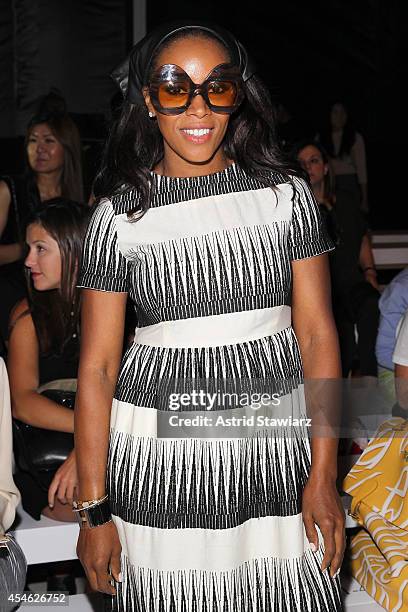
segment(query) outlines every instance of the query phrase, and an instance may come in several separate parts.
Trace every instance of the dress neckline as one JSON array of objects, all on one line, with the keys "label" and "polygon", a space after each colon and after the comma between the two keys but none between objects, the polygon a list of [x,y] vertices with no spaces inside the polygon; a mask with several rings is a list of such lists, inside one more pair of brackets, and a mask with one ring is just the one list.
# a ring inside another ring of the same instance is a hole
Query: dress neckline
[{"label": "dress neckline", "polygon": [[246,177],[246,175],[242,169],[234,162],[219,172],[201,175],[186,177],[178,177],[163,175],[150,171],[156,193],[166,191],[171,191],[175,189],[182,189],[194,187],[199,187],[209,185],[214,185]]}]

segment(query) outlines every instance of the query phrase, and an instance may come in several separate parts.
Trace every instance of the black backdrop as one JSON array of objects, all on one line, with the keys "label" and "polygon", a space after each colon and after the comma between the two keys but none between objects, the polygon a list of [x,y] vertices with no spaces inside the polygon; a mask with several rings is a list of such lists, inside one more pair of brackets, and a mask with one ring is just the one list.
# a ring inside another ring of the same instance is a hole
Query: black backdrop
[{"label": "black backdrop", "polygon": [[[190,17],[217,21],[233,31],[248,48],[256,60],[261,74],[275,98],[284,102],[294,116],[312,131],[317,130],[331,100],[340,97],[348,102],[356,124],[365,137],[368,151],[370,204],[372,226],[376,228],[408,227],[401,174],[405,161],[406,143],[402,136],[405,120],[405,100],[402,94],[405,73],[406,1],[402,0],[315,0],[311,3],[303,0],[258,1],[245,3],[226,0],[207,0],[201,4],[187,0],[147,0],[147,29],[170,19]],[[87,143],[100,139],[105,119],[109,116],[110,99],[114,90],[108,76],[109,72],[131,46],[131,20],[132,0],[72,0],[65,2],[50,0],[0,0],[0,140],[0,171],[11,170],[22,157],[15,156],[16,134],[21,134],[36,97],[53,86],[59,87],[67,98],[69,109],[76,117]],[[91,180],[93,165],[88,173]]]},{"label": "black backdrop", "polygon": [[208,0],[203,3],[193,3],[189,0],[178,0],[171,2],[158,0],[148,3],[147,19],[149,27],[176,17],[191,17],[217,21],[234,32],[248,48],[256,60],[261,75],[276,98],[284,102],[294,116],[312,132],[318,129],[331,101],[341,98],[348,103],[356,125],[366,139],[368,156],[370,205],[372,209],[371,221],[374,228],[395,228],[408,227],[402,183],[397,177],[397,171],[405,162],[406,140],[401,139],[405,121],[406,105],[402,92],[405,82],[407,3],[402,0],[315,0],[309,3],[302,0],[261,1],[244,3]]},{"label": "black backdrop", "polygon": [[256,60],[261,74],[274,94],[280,97],[298,114],[313,123],[317,123],[330,100],[340,96],[350,102],[354,114],[362,130],[377,137],[388,137],[389,131],[398,131],[398,122],[406,104],[400,95],[405,59],[403,55],[403,40],[406,35],[406,10],[404,0],[315,0],[311,3],[300,0],[282,0],[278,2],[248,2],[246,7],[231,1],[192,3],[188,0],[178,0],[172,3],[158,0],[148,4],[148,27],[175,17],[188,16],[217,21],[234,32],[249,49]]}]

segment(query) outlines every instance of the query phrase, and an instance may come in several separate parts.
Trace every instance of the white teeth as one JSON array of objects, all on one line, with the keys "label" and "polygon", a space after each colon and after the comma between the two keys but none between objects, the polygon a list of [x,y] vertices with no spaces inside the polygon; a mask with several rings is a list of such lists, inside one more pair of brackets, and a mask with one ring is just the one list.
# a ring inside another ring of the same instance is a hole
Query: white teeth
[{"label": "white teeth", "polygon": [[184,129],[183,132],[184,130],[187,134],[195,136],[202,136],[208,134],[210,131],[210,129]]}]

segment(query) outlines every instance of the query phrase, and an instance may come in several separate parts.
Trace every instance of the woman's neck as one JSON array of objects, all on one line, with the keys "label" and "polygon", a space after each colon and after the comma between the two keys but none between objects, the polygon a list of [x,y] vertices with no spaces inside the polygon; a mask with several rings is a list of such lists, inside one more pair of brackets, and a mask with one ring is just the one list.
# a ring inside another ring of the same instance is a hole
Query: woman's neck
[{"label": "woman's neck", "polygon": [[61,183],[62,171],[58,170],[53,172],[47,173],[37,173],[36,178],[36,182],[40,195],[41,202],[50,199],[61,196]]},{"label": "woman's neck", "polygon": [[211,160],[205,163],[194,163],[184,160],[174,153],[173,151],[169,152],[165,150],[165,154],[163,158],[154,169],[157,174],[172,177],[186,177],[203,176],[219,172],[230,166],[233,162],[227,158],[224,152],[220,151],[215,154]]},{"label": "woman's neck", "polygon": [[312,186],[312,189],[317,202],[322,203],[325,199],[324,186],[323,182],[321,182],[317,184]]}]

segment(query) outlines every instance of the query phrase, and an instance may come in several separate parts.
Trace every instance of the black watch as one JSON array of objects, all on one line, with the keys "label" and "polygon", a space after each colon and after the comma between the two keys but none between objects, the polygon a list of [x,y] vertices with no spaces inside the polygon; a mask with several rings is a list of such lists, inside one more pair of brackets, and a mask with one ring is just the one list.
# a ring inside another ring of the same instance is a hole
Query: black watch
[{"label": "black watch", "polygon": [[73,501],[73,510],[75,513],[78,521],[81,528],[86,526],[93,528],[107,523],[111,521],[112,517],[109,502],[107,496],[102,501],[81,502]]}]

